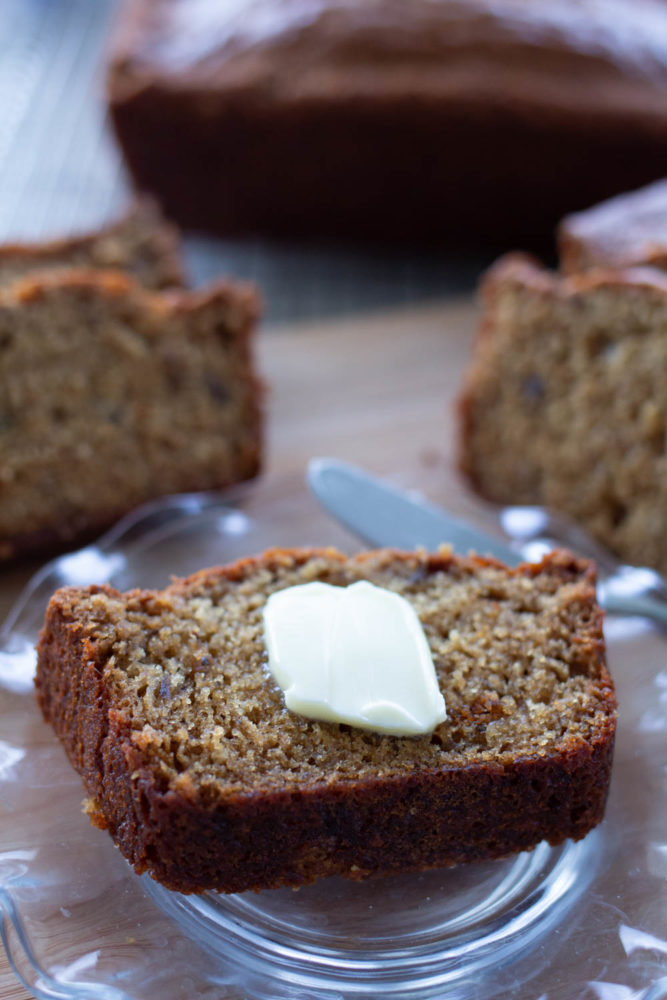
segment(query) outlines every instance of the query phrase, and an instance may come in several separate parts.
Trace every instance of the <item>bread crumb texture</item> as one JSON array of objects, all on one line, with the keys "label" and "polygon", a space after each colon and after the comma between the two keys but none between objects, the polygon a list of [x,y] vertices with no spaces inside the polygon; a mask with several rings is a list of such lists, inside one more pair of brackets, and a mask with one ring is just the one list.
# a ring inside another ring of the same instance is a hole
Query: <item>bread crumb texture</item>
[{"label": "bread crumb texture", "polygon": [[258,471],[260,447],[260,387],[254,372],[250,342],[256,314],[256,299],[248,287],[219,284],[204,292],[149,293],[124,276],[99,272],[71,272],[21,281],[0,293],[0,353],[3,377],[0,383],[0,541],[3,554],[36,547],[49,539],[67,542],[102,527],[145,500],[170,493],[219,487],[253,475]]},{"label": "bread crumb texture", "polygon": [[498,503],[545,505],[577,519],[593,536],[626,561],[667,570],[667,284],[659,272],[595,273],[585,277],[560,279],[519,258],[510,257],[500,262],[488,277],[485,289],[486,310],[462,400],[463,429],[462,465],[480,492]]},{"label": "bread crumb texture", "polygon": [[[247,562],[236,578],[212,571],[175,584],[162,593],[64,592],[59,600],[67,602],[98,648],[101,667],[114,707],[128,717],[132,740],[166,785],[177,786],[186,774],[205,797],[263,788],[391,775],[426,767],[459,766],[476,761],[494,761],[499,767],[521,755],[545,755],[564,745],[588,740],[609,710],[609,683],[602,661],[600,632],[589,581],[545,571],[534,576],[515,574],[489,563],[481,569],[457,560],[432,572],[424,555],[395,558],[387,554],[350,562],[333,555],[315,555],[303,561],[285,555],[260,563]],[[317,580],[344,587],[362,578],[401,594],[413,605],[425,630],[449,716],[431,735],[414,738],[389,737],[350,727],[307,719],[285,710],[282,692],[267,670],[261,613],[269,595],[279,589]]]}]

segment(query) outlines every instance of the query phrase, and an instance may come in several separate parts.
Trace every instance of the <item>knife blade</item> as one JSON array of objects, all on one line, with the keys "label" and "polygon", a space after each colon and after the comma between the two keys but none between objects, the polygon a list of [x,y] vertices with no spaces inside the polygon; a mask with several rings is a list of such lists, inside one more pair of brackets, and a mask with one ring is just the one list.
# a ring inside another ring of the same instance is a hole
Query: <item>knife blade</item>
[{"label": "knife blade", "polygon": [[[482,555],[490,555],[511,566],[515,566],[525,558],[506,542],[478,529],[418,495],[407,493],[351,464],[331,458],[315,458],[310,461],[307,472],[308,485],[324,508],[345,527],[373,547],[388,546],[411,550],[420,545],[431,551],[448,542],[461,555],[472,550]],[[600,606],[617,615],[646,617],[667,626],[667,601],[649,592],[643,581],[646,576],[656,578],[655,574],[640,568],[619,567],[617,571],[606,575],[598,582],[597,595]]]},{"label": "knife blade", "polygon": [[321,458],[310,460],[307,475],[309,485],[324,508],[346,527],[373,547],[390,546],[410,550],[420,545],[432,551],[444,543],[451,543],[456,552],[464,554],[471,550],[497,558],[509,565],[517,565],[522,557],[505,542],[483,533],[421,497],[404,492],[354,466],[338,460]]}]

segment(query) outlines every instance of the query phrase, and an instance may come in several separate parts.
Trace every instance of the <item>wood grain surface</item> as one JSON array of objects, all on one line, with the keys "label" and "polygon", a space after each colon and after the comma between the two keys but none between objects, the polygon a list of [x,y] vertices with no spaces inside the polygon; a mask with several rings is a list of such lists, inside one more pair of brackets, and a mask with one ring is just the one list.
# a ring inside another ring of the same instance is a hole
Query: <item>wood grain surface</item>
[{"label": "wood grain surface", "polygon": [[[267,434],[265,472],[249,490],[243,507],[268,519],[277,510],[293,519],[303,532],[303,543],[336,543],[343,534],[320,510],[303,483],[307,459],[317,455],[333,456],[358,463],[404,487],[419,489],[454,512],[467,516],[495,531],[495,513],[469,494],[456,469],[455,401],[476,323],[475,306],[470,300],[456,300],[409,311],[361,317],[341,321],[266,329],[261,332],[258,344],[258,363],[266,382]],[[0,612],[3,618],[36,565],[4,571],[0,585]],[[3,954],[0,958],[0,1000],[25,1000],[30,996],[17,982]]]}]

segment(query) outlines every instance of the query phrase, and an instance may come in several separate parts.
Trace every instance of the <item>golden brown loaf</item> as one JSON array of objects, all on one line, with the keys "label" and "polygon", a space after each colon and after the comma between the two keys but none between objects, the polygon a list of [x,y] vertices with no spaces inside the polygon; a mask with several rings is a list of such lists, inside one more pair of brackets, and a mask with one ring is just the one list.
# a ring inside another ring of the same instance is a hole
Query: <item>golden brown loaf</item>
[{"label": "golden brown loaf", "polygon": [[163,494],[220,487],[256,474],[260,457],[260,418],[258,382],[253,367],[251,340],[257,312],[256,296],[250,288],[221,283],[199,292],[148,292],[120,272],[86,271],[57,271],[14,283],[0,291],[0,559],[55,545],[68,545],[103,528],[136,505]]},{"label": "golden brown loaf", "polygon": [[[222,568],[205,570],[162,591],[118,592],[108,587],[66,588],[52,596],[40,641],[36,684],[39,702],[85,782],[93,822],[107,829],[138,872],[147,871],[169,888],[190,892],[212,889],[229,892],[304,884],[333,873],[355,879],[497,857],[533,847],[544,838],[554,844],[583,836],[602,818],[610,775],[615,725],[615,699],[604,656],[604,646],[591,566],[561,551],[539,563],[510,570],[491,560],[390,551],[372,552],[349,558],[330,550],[278,550]],[[268,596],[278,589],[315,580],[343,586],[361,579],[392,589],[412,603],[425,629],[449,716],[430,736],[396,737],[305,718],[285,710],[282,693],[267,670],[261,615]]]},{"label": "golden brown loaf", "polygon": [[120,270],[132,275],[138,282],[148,288],[155,289],[181,286],[183,282],[179,239],[176,229],[166,222],[155,205],[147,199],[143,199],[134,205],[124,218],[110,225],[87,234],[45,243],[0,245],[0,285],[7,285],[18,278],[46,270],[74,268]]},{"label": "golden brown loaf", "polygon": [[180,224],[220,233],[259,231],[276,235],[399,240],[405,238],[502,246],[549,241],[556,223],[564,214],[667,174],[667,7],[657,0],[256,0],[126,0],[120,16],[109,76],[110,113],[125,157],[139,188],[153,191]]},{"label": "golden brown loaf", "polygon": [[508,504],[542,504],[571,516],[623,560],[667,570],[667,275],[652,268],[617,271],[594,270],[565,278],[548,272],[526,256],[511,255],[498,262],[486,276],[482,288],[484,314],[461,400],[462,430],[461,465],[479,492],[493,501]]}]

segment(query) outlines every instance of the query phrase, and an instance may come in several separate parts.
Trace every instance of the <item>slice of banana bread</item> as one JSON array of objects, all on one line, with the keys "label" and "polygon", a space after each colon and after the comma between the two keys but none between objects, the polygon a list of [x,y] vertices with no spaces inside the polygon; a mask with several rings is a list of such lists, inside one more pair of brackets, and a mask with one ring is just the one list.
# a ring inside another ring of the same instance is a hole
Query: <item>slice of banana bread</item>
[{"label": "slice of banana bread", "polygon": [[558,238],[561,268],[566,273],[577,273],[593,267],[606,267],[621,268],[646,265],[667,270],[667,180],[662,180],[641,189],[610,199],[585,211],[567,216],[560,224]]},{"label": "slice of banana bread", "polygon": [[55,545],[67,545],[103,528],[142,501],[168,493],[220,487],[256,474],[260,451],[259,389],[252,362],[251,336],[258,308],[252,289],[221,283],[200,292],[148,292],[120,272],[66,271],[18,281],[0,291],[0,559]]},{"label": "slice of banana bread", "polygon": [[[553,553],[541,563],[510,569],[488,559],[384,550],[349,558],[330,550],[279,550],[177,581],[162,592],[136,591],[122,594],[108,587],[62,588],[51,599],[40,641],[36,684],[39,703],[85,782],[93,822],[107,829],[138,872],[148,871],[167,887],[190,893],[210,889],[231,892],[304,884],[333,873],[355,879],[498,857],[548,842],[582,837],[602,818],[609,781],[615,729],[615,696],[607,669],[592,567],[565,552]],[[398,737],[306,718],[285,710],[282,693],[267,669],[261,611],[271,592],[315,580],[344,586],[363,579],[395,591],[412,603],[423,625],[449,717],[426,737]]]},{"label": "slice of banana bread", "polygon": [[494,265],[483,283],[484,314],[461,400],[462,430],[461,463],[479,493],[501,504],[543,504],[576,518],[597,539],[628,562],[652,566],[667,573],[667,275],[650,268],[614,272],[596,270],[566,278],[547,272],[529,258],[512,254]]},{"label": "slice of banana bread", "polygon": [[114,269],[129,273],[145,287],[155,289],[180,286],[184,284],[178,235],[176,229],[165,221],[155,204],[147,198],[135,203],[125,217],[106,227],[86,234],[52,242],[28,244],[7,244],[0,247],[0,285],[6,285],[17,279],[38,271],[73,268]]}]

